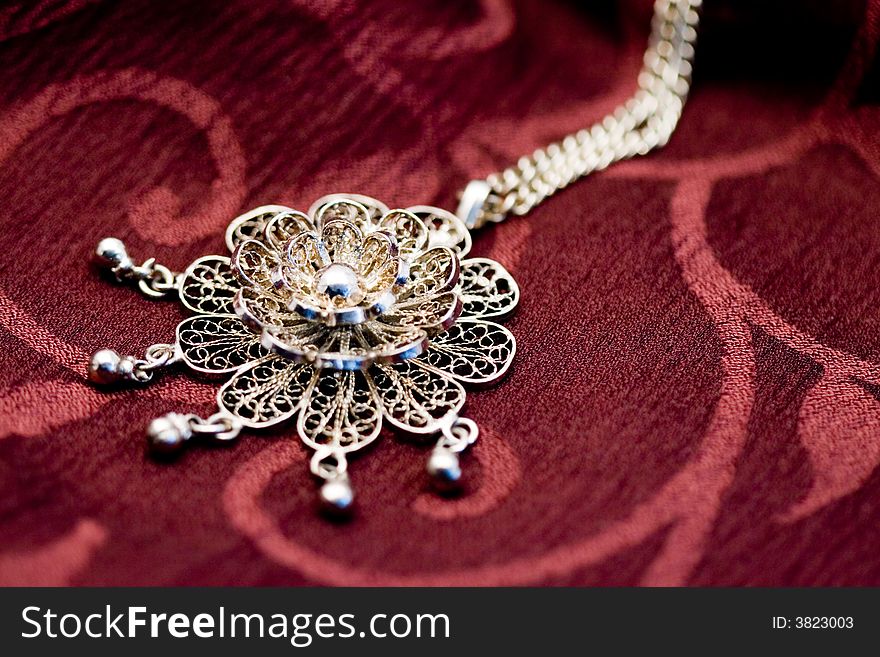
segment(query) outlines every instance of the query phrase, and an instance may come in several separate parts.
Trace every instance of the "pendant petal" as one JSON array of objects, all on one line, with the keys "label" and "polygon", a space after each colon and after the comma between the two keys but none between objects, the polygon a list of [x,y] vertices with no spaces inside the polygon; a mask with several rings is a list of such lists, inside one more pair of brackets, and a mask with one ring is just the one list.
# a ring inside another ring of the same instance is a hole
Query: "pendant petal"
[{"label": "pendant petal", "polygon": [[372,322],[350,327],[328,327],[312,321],[281,327],[267,327],[261,337],[261,344],[270,351],[291,360],[309,362],[317,369],[364,370],[376,362],[399,362],[416,356],[424,352],[428,345],[428,337],[424,330],[415,328],[401,329],[384,325],[379,322]]},{"label": "pendant petal", "polygon": [[399,252],[404,259],[411,260],[427,247],[428,239],[428,228],[417,216],[405,210],[396,209],[391,211],[381,218],[380,227],[389,231],[396,239]]},{"label": "pendant petal", "polygon": [[362,233],[356,225],[346,220],[337,219],[323,224],[321,235],[321,240],[329,258],[330,262],[346,264],[356,268],[359,263],[359,256],[363,241]]},{"label": "pendant petal", "polygon": [[446,210],[430,206],[414,206],[406,209],[416,216],[427,226],[429,233],[428,248],[443,247],[452,249],[460,258],[465,256],[471,249],[471,236],[465,224],[454,214]]},{"label": "pendant petal", "polygon": [[503,317],[510,314],[518,304],[520,293],[518,286],[513,278],[501,264],[486,258],[475,258],[462,261],[461,286],[461,293],[463,304],[462,317],[484,318],[489,317]]},{"label": "pendant petal", "polygon": [[401,299],[417,298],[452,290],[459,281],[461,270],[459,259],[451,249],[443,247],[431,248],[419,256],[410,264],[410,283],[401,294]]},{"label": "pendant petal", "polygon": [[277,424],[293,416],[299,409],[303,401],[305,393],[314,375],[313,369],[307,364],[296,363],[274,356],[270,356],[241,370],[220,389],[217,398],[219,407],[240,419],[248,427],[265,427]]},{"label": "pendant petal", "polygon": [[208,373],[222,373],[237,370],[248,363],[264,357],[268,354],[260,345],[258,336],[251,331],[234,315],[199,315],[185,320],[177,326],[177,342],[184,361],[189,367],[197,371]]},{"label": "pendant petal", "polygon": [[378,436],[382,422],[382,415],[375,392],[363,372],[321,371],[312,381],[307,394],[307,401],[299,418],[298,431],[304,442],[315,449],[327,446],[347,451],[354,451],[373,441]]},{"label": "pendant petal", "polygon": [[288,213],[301,214],[291,208],[283,205],[264,205],[249,211],[237,217],[228,225],[225,235],[226,244],[230,252],[234,251],[239,244],[245,241],[252,240],[263,241],[265,237],[265,230],[268,223],[273,217],[280,213]]},{"label": "pendant petal", "polygon": [[381,322],[396,327],[418,327],[428,329],[441,329],[446,328],[453,324],[461,312],[462,303],[457,293],[452,291],[439,294],[416,298],[396,304],[387,312],[381,316]]},{"label": "pendant petal", "polygon": [[[365,233],[375,228],[378,224],[381,217],[390,210],[384,203],[366,195],[337,193],[324,196],[319,199],[310,207],[308,214],[315,219],[316,225],[320,226],[317,217],[321,216],[323,221],[329,221],[335,218],[343,218],[353,222]],[[360,207],[351,206],[344,203],[346,201],[352,201]],[[324,211],[322,211],[325,206],[333,206]],[[364,212],[359,211],[362,207]]]},{"label": "pendant petal", "polygon": [[398,251],[397,246],[391,237],[383,232],[373,232],[364,239],[361,253],[357,269],[364,282],[365,291],[371,294],[391,289],[401,278],[405,279],[407,275],[405,266],[398,257]]},{"label": "pendant petal", "polygon": [[318,205],[312,205],[314,214],[310,211],[314,223],[319,230],[331,221],[344,220],[353,224],[364,233],[372,232],[376,224],[373,212],[355,199],[342,195],[330,195],[330,200]]},{"label": "pendant petal", "polygon": [[433,338],[429,349],[424,355],[417,358],[418,362],[425,364],[464,383],[479,386],[489,385],[503,378],[512,363],[516,348],[515,338],[510,331],[498,324],[492,322],[469,319],[459,321],[446,331]]},{"label": "pendant petal", "polygon": [[448,416],[456,416],[465,403],[466,393],[463,387],[452,379],[434,370],[423,367],[411,360],[392,365],[379,363],[371,368],[372,381],[383,409],[385,419],[398,428],[411,433],[433,433],[439,430]]},{"label": "pendant petal", "polygon": [[258,333],[267,326],[281,327],[300,324],[307,321],[299,314],[288,310],[286,301],[276,295],[253,288],[246,287],[239,290],[233,299],[232,305],[235,313],[253,332]]},{"label": "pendant petal", "polygon": [[333,330],[320,323],[304,320],[284,327],[266,327],[262,333],[260,340],[262,345],[268,350],[289,360],[300,362],[310,362],[313,366],[318,367],[317,360],[328,342]]},{"label": "pendant petal", "polygon": [[309,293],[313,288],[312,280],[319,270],[332,263],[321,241],[315,233],[303,233],[293,238],[285,245],[284,250],[286,257],[283,269],[284,278],[291,289]]},{"label": "pendant petal", "polygon": [[232,256],[232,270],[238,278],[244,285],[268,291],[272,291],[276,289],[279,282],[279,273],[280,260],[277,253],[258,240],[249,240],[238,244]]},{"label": "pendant petal", "polygon": [[389,326],[378,321],[374,321],[360,326],[358,332],[363,344],[368,345],[372,355],[371,362],[394,363],[405,361],[419,355],[425,351],[429,344],[428,335],[423,329],[415,327],[408,327],[402,328]]},{"label": "pendant petal", "polygon": [[263,233],[265,243],[279,252],[290,239],[304,232],[315,232],[315,228],[308,216],[298,211],[290,210],[276,213],[266,224]]},{"label": "pendant petal", "polygon": [[230,268],[230,258],[223,256],[210,255],[199,258],[188,267],[182,276],[179,293],[181,301],[186,307],[198,313],[207,314],[232,314],[232,300],[241,285]]}]

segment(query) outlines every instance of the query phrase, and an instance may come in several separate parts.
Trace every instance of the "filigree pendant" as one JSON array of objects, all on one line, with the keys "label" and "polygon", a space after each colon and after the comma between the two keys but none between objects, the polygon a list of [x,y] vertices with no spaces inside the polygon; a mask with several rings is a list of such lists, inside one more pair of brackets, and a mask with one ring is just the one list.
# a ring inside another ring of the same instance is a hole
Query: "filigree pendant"
[{"label": "filigree pendant", "polygon": [[109,237],[98,245],[97,257],[121,281],[134,281],[150,297],[175,293],[195,315],[178,324],[175,343],[152,345],[143,358],[123,357],[107,349],[93,354],[88,374],[95,383],[148,382],[158,369],[180,362],[197,373],[230,376],[217,395],[218,412],[207,418],[177,412],[154,420],[147,431],[151,449],[158,454],[174,454],[196,437],[220,442],[235,439],[243,428],[265,428],[287,422],[295,426],[300,439],[314,451],[310,471],[323,482],[319,497],[329,510],[348,510],[354,497],[348,474],[348,455],[375,441],[384,425],[406,433],[438,437],[427,463],[428,472],[441,488],[454,486],[462,476],[458,455],[478,438],[475,422],[460,415],[466,399],[465,387],[490,385],[503,377],[510,366],[516,349],[514,336],[496,321],[511,313],[519,300],[518,286],[501,264],[485,258],[465,258],[472,245],[467,227],[455,214],[428,205],[390,211],[383,203],[365,196],[334,194],[318,200],[306,214],[284,206],[261,206],[233,220],[225,232],[230,256],[211,255],[199,258],[179,275],[151,259],[136,267],[119,241]]}]

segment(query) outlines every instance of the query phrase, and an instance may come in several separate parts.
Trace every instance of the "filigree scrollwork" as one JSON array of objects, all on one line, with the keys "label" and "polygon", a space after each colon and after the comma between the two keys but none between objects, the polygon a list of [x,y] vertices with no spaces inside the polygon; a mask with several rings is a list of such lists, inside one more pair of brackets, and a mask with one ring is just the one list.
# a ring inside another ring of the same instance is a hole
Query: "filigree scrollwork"
[{"label": "filigree scrollwork", "polygon": [[265,427],[274,425],[291,417],[301,406],[305,391],[314,377],[314,371],[306,364],[294,363],[276,356],[272,356],[253,363],[237,372],[235,376],[223,386],[218,394],[218,404],[222,410],[239,419],[244,425],[252,427]]},{"label": "filigree scrollwork", "polygon": [[443,247],[436,247],[430,249],[414,259],[410,266],[410,278],[407,286],[399,298],[403,299],[416,298],[447,291],[453,289],[458,284],[461,273],[461,263],[453,250]]},{"label": "filigree scrollwork", "polygon": [[266,246],[263,242],[255,240],[247,240],[238,245],[232,255],[232,270],[242,284],[256,290],[271,290],[275,289],[275,283],[281,264],[278,253]]},{"label": "filigree scrollwork", "polygon": [[259,337],[247,328],[239,318],[233,315],[197,315],[181,322],[177,329],[177,343],[183,360],[192,369],[207,373],[225,373],[234,371],[251,362],[267,355],[266,350],[261,347]]},{"label": "filigree scrollwork", "polygon": [[313,380],[308,392],[308,399],[304,409],[300,415],[298,427],[302,439],[316,450],[327,446],[347,452],[359,449],[377,437],[382,423],[382,414],[375,393],[362,372],[324,371]]},{"label": "filigree scrollwork", "polygon": [[484,258],[467,259],[461,263],[461,293],[463,305],[462,317],[504,317],[513,311],[519,300],[519,288],[510,274],[497,262]]},{"label": "filigree scrollwork", "polygon": [[429,248],[440,247],[450,248],[461,258],[468,254],[472,245],[470,233],[464,223],[454,214],[445,210],[429,206],[415,206],[407,209],[420,219],[427,227],[429,231],[429,239],[428,244]]},{"label": "filigree scrollwork", "polygon": [[[389,207],[376,199],[361,194],[342,194],[338,193],[324,196],[318,199],[309,209],[308,213],[310,217],[318,217],[320,211],[325,208],[334,208],[333,214],[341,218],[351,217],[350,210],[346,210],[347,202],[352,201],[363,207],[366,211],[366,219],[373,225],[378,225],[380,218],[389,212]],[[341,212],[345,214],[335,214]]]},{"label": "filigree scrollwork", "polygon": [[404,327],[433,327],[437,329],[442,329],[451,325],[461,313],[462,306],[460,297],[454,291],[441,294],[420,297],[397,304],[382,316],[381,320],[392,325]]},{"label": "filigree scrollwork", "polygon": [[[304,214],[285,206],[263,206],[234,219],[225,235],[232,256],[206,256],[195,261],[179,278],[180,299],[196,315],[178,324],[176,345],[168,345],[167,362],[181,361],[196,372],[232,375],[216,396],[220,412],[197,426],[230,440],[243,427],[268,427],[286,421],[295,422],[300,439],[316,450],[311,469],[325,482],[321,495],[337,507],[352,500],[346,456],[376,439],[384,422],[407,433],[439,435],[426,469],[439,481],[454,482],[460,474],[457,454],[478,436],[477,425],[459,415],[466,399],[465,385],[483,385],[499,380],[510,367],[516,344],[511,332],[486,319],[507,315],[516,306],[520,293],[511,275],[498,263],[482,258],[460,261],[472,245],[465,225],[450,212],[425,206],[392,210],[377,200],[357,195],[329,195]],[[175,450],[196,433],[194,416],[183,416],[186,422],[166,418],[153,427],[152,444]],[[101,363],[117,363],[108,354]]]},{"label": "filigree scrollwork", "polygon": [[465,401],[466,395],[464,388],[454,380],[438,372],[421,366],[416,361],[411,360],[391,365],[382,364],[374,366],[371,371],[372,379],[386,419],[398,428],[411,433],[435,433],[448,423],[449,419],[457,416]]},{"label": "filigree scrollwork", "polygon": [[447,331],[435,337],[430,350],[419,359],[440,371],[467,384],[480,386],[489,385],[501,379],[506,373],[512,362],[516,347],[514,336],[504,327],[493,322],[473,320],[460,320]]},{"label": "filigree scrollwork", "polygon": [[267,224],[276,215],[284,213],[298,213],[291,208],[281,205],[267,205],[258,207],[237,217],[228,226],[225,233],[225,241],[230,253],[242,242],[252,239],[259,239],[264,235]]},{"label": "filigree scrollwork", "polygon": [[276,214],[266,222],[263,231],[265,238],[269,245],[278,250],[282,249],[289,240],[304,232],[307,232],[311,227],[311,223],[308,217],[301,212],[293,211],[281,211]]},{"label": "filigree scrollwork", "polygon": [[223,313],[233,313],[232,300],[239,287],[238,283],[230,267],[230,259],[223,256],[207,256],[198,259],[189,266],[182,276],[179,288],[181,301],[186,307],[195,312],[204,314]]}]

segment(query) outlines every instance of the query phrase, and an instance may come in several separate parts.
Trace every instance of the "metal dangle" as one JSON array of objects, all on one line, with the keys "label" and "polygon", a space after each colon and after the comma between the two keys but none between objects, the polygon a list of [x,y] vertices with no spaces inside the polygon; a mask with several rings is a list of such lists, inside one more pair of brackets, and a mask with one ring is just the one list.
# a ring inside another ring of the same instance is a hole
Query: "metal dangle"
[{"label": "metal dangle", "polygon": [[122,282],[133,282],[149,297],[176,295],[194,315],[178,324],[174,343],[151,345],[143,358],[121,356],[108,349],[93,354],[88,377],[98,384],[148,383],[160,369],[179,363],[200,374],[230,376],[217,395],[218,413],[203,419],[191,414],[173,413],[153,420],[147,431],[150,447],[158,455],[176,454],[194,438],[221,443],[235,439],[243,429],[271,427],[286,422],[294,425],[301,440],[314,451],[309,469],[322,483],[319,499],[329,511],[347,511],[354,500],[347,456],[375,441],[383,425],[405,433],[437,437],[426,468],[440,491],[456,487],[462,475],[458,455],[479,437],[477,424],[461,415],[468,387],[489,385],[501,379],[510,367],[517,346],[513,335],[497,322],[515,309],[520,291],[510,274],[497,262],[483,258],[466,258],[472,243],[466,224],[453,213],[426,205],[393,210],[368,196],[335,194],[321,198],[306,214],[278,204],[259,207],[231,221],[225,234],[229,255],[201,256],[179,275],[151,259],[136,267],[120,241],[110,237],[100,242],[96,259]]}]

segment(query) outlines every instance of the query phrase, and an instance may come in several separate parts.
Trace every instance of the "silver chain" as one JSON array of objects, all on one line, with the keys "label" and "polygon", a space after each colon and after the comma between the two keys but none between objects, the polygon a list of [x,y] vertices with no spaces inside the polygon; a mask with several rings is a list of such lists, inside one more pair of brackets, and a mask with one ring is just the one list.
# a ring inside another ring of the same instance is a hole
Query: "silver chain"
[{"label": "silver chain", "polygon": [[463,192],[457,214],[471,228],[477,228],[488,222],[501,222],[510,214],[523,215],[549,196],[589,173],[603,169],[615,162],[647,153],[666,144],[678,123],[689,89],[701,0],[656,0],[651,35],[638,81],[638,91],[628,100],[599,122],[520,159],[516,165],[481,180],[472,181]]}]

